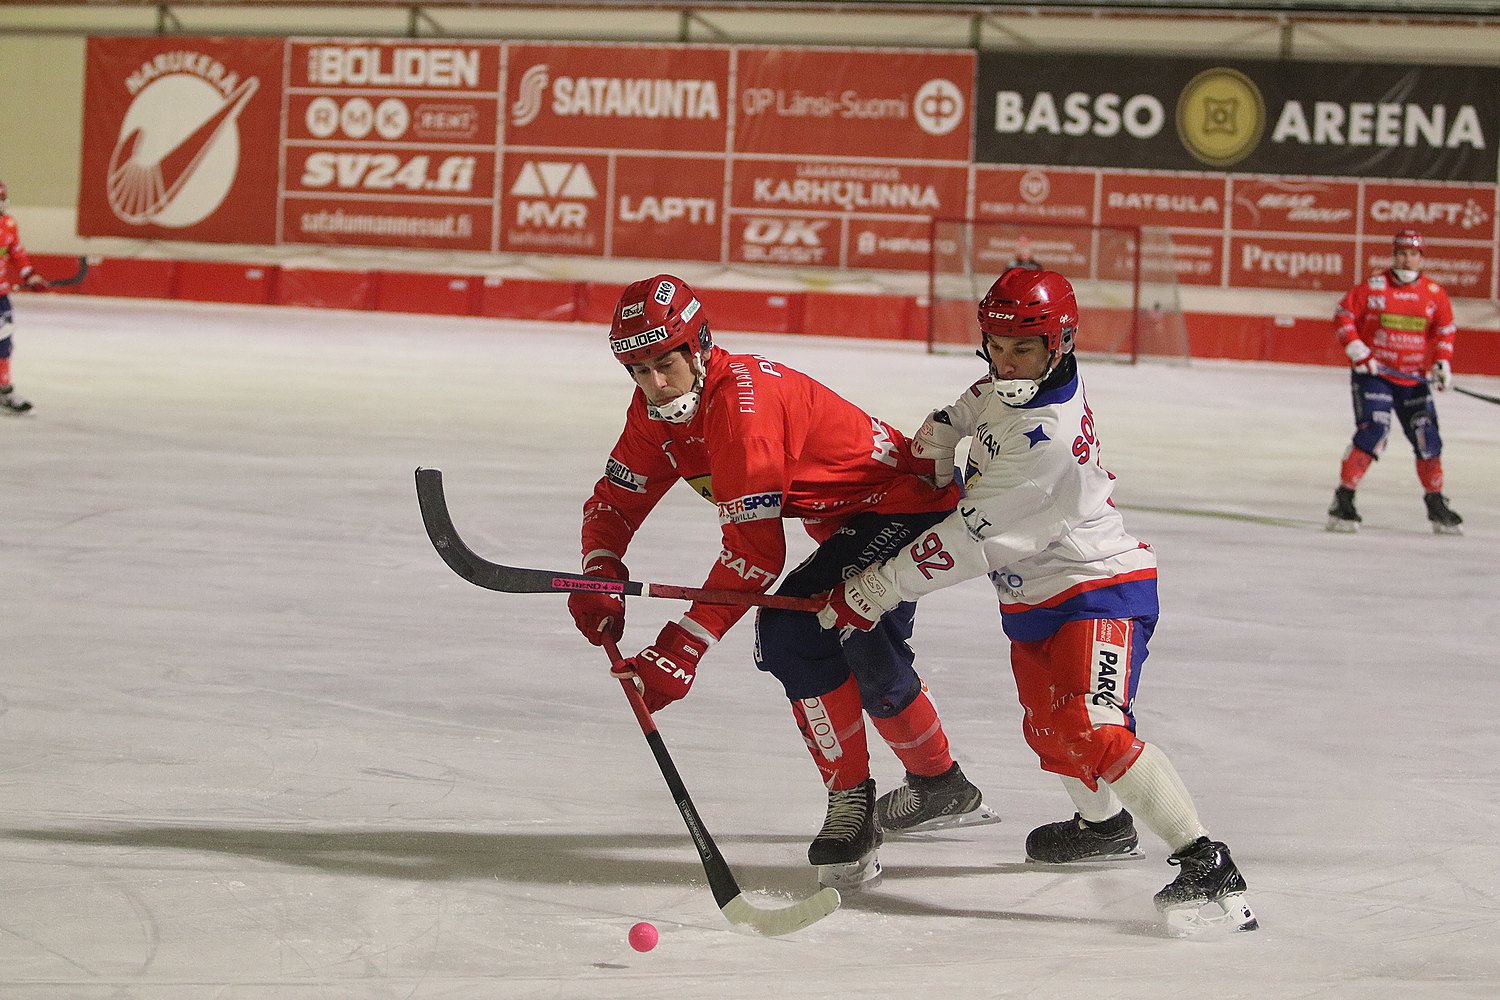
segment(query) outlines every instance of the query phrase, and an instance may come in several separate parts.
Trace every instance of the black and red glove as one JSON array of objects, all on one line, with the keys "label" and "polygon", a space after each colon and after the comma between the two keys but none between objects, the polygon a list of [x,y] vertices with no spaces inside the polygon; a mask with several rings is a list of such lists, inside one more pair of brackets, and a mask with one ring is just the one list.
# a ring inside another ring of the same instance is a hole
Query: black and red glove
[{"label": "black and red glove", "polygon": [[674,621],[664,626],[655,642],[635,656],[622,661],[613,668],[612,673],[617,677],[636,676],[646,708],[653,713],[686,696],[696,675],[697,666],[709,646],[708,642],[693,635]]},{"label": "black and red glove", "polygon": [[[623,595],[581,591],[571,594],[568,600],[568,608],[578,629],[589,642],[597,646],[603,645],[606,639],[617,643],[623,635],[625,612]],[[619,580],[628,580],[628,572],[622,561],[611,553],[592,553],[582,569],[585,574]]]},{"label": "black and red glove", "polygon": [[46,291],[50,286],[46,279],[39,273],[33,270],[28,269],[22,276],[22,282],[28,290],[37,291]]}]

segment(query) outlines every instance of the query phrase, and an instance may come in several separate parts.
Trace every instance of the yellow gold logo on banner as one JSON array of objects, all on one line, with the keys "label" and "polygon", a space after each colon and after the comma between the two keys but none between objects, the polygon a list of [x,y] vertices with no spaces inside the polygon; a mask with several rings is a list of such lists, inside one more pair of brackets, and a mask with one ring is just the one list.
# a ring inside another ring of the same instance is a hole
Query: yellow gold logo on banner
[{"label": "yellow gold logo on banner", "polygon": [[1184,146],[1196,159],[1211,166],[1224,167],[1239,162],[1255,150],[1263,135],[1267,117],[1264,99],[1255,83],[1246,75],[1234,69],[1218,67],[1200,72],[1183,89],[1177,104],[1176,123],[1179,136]]}]

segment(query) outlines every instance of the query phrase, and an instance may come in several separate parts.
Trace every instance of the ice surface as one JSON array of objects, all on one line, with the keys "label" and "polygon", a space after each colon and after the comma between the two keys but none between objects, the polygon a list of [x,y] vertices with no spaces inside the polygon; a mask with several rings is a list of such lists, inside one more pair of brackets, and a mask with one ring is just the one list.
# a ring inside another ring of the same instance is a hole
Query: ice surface
[{"label": "ice surface", "polygon": [[[561,597],[496,595],[458,580],[432,552],[418,517],[411,470],[441,467],[459,531],[487,558],[550,569],[576,566],[578,511],[617,432],[629,389],[594,328],[418,317],[29,296],[17,300],[15,384],[38,408],[0,423],[0,995],[9,1000],[690,997],[1364,998],[1495,997],[1500,979],[1497,540],[1500,536],[1500,407],[1449,394],[1440,400],[1451,498],[1467,521],[1462,539],[1430,534],[1406,444],[1397,439],[1358,495],[1366,529],[1356,536],[1326,535],[1321,524],[1350,424],[1344,376],[1332,369],[1199,363],[1177,368],[1084,363],[1089,393],[1129,527],[1159,551],[1165,607],[1137,704],[1141,733],[1172,755],[1214,836],[1229,841],[1263,929],[1208,944],[1168,939],[1150,898],[1175,872],[1146,833],[1147,860],[1062,872],[1023,863],[1025,832],[1073,810],[1025,746],[992,592],[978,580],[923,601],[918,656],[962,763],[1005,822],[884,847],[885,883],[808,930],[774,941],[735,933],[715,908],[687,833],[602,655],[575,635]],[[752,899],[777,906],[814,890],[805,852],[825,799],[776,682],[752,668],[748,620],[707,657],[692,697],[659,715],[662,732],[705,820]],[[909,346],[723,334],[719,341],[800,367],[907,429],[980,373],[972,357],[930,357]],[[627,562],[640,579],[698,585],[716,551],[717,519],[696,495],[678,488],[641,532]],[[680,603],[635,601],[626,645],[640,647]],[[626,932],[639,919],[662,930],[654,952],[633,953]],[[876,740],[875,777],[892,788],[901,768]]]}]

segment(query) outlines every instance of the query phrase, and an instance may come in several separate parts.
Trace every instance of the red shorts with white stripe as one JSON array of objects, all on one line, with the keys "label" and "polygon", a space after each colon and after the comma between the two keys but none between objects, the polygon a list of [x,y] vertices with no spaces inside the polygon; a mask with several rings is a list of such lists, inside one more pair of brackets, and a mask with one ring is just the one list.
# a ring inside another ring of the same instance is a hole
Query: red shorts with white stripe
[{"label": "red shorts with white stripe", "polygon": [[1084,780],[1092,789],[1098,779],[1111,780],[1123,773],[1140,753],[1140,743],[1135,739],[1132,707],[1139,674],[1156,621],[1153,616],[1129,619],[1092,619],[1067,622],[1045,640],[1011,643],[1011,660],[1021,704],[1025,710],[1024,738],[1040,758],[1042,769]]}]

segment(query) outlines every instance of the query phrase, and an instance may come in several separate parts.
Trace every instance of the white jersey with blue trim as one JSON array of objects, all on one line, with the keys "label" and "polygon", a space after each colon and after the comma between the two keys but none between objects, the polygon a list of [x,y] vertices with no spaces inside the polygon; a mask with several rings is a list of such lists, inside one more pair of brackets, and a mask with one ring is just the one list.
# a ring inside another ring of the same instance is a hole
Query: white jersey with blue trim
[{"label": "white jersey with blue trim", "polygon": [[1099,439],[1076,365],[1068,361],[1073,376],[1062,384],[1045,388],[1025,406],[1007,406],[990,389],[988,378],[977,383],[943,411],[956,431],[971,436],[964,499],[955,513],[885,565],[900,595],[909,599],[987,572],[999,594],[1005,632],[1012,640],[1035,641],[1051,635],[1068,620],[1157,615],[1156,560],[1152,550],[1126,532],[1120,512],[1109,502],[1114,478],[1101,464]]}]

